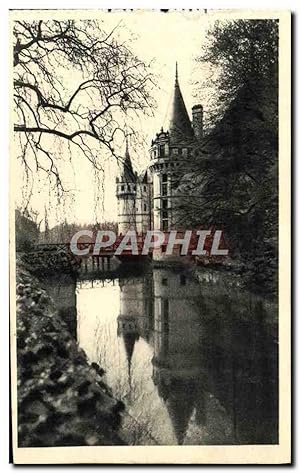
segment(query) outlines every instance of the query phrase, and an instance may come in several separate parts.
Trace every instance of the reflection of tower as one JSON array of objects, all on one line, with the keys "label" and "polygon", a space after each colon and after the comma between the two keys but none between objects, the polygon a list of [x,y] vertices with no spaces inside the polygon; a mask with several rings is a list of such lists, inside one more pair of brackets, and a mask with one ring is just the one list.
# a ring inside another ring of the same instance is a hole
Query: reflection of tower
[{"label": "reflection of tower", "polygon": [[128,371],[128,381],[129,387],[131,390],[131,363],[134,350],[135,343],[139,338],[139,336],[136,321],[134,316],[120,314],[118,318],[118,336],[122,336],[124,343],[125,350],[126,354]]},{"label": "reflection of tower", "polygon": [[152,297],[152,285],[149,278],[135,278],[131,279],[120,280],[120,313],[118,317],[118,336],[122,336],[124,343],[128,365],[128,375],[129,383],[131,386],[131,363],[135,344],[140,336],[148,341],[152,325],[152,305],[151,301]]},{"label": "reflection of tower", "polygon": [[183,444],[190,419],[194,410],[196,421],[203,422],[203,414],[204,406],[204,401],[200,378],[201,374],[201,348],[203,343],[204,333],[200,323],[199,307],[197,301],[199,290],[199,285],[187,279],[185,275],[158,269],[153,271],[154,285],[154,342],[153,379],[158,389],[159,394],[165,402],[178,443]]}]

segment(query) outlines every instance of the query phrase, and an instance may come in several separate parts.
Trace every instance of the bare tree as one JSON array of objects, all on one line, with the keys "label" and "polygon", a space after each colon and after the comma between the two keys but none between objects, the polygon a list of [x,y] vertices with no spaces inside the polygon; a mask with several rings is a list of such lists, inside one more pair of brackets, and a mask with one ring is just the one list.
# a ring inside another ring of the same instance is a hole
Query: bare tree
[{"label": "bare tree", "polygon": [[16,21],[14,25],[15,44],[14,49],[14,95],[16,115],[14,129],[19,136],[22,162],[27,172],[45,171],[50,177],[54,177],[57,188],[63,191],[63,186],[59,170],[59,161],[66,150],[66,143],[71,156],[77,147],[96,169],[101,169],[101,162],[105,154],[119,158],[115,145],[126,134],[133,134],[137,132],[130,124],[132,119],[136,114],[149,112],[153,104],[151,97],[151,87],[155,84],[148,65],[136,57],[127,44],[119,39],[120,24],[107,34],[100,21],[91,20],[73,21]]}]

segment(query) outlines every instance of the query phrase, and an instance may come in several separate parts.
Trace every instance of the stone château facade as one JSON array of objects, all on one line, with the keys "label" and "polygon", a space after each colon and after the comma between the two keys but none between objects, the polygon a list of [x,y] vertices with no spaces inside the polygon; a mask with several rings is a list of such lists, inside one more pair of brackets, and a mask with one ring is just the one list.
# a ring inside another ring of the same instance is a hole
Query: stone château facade
[{"label": "stone ch\u00e2teau facade", "polygon": [[176,192],[174,181],[178,179],[184,168],[182,164],[192,156],[203,135],[203,109],[201,105],[195,105],[192,109],[192,123],[190,120],[179,85],[177,65],[176,66],[175,82],[170,120],[168,130],[161,129],[151,143],[150,154],[150,161],[147,169],[142,175],[138,175],[133,169],[127,143],[122,175],[116,179],[116,193],[118,201],[118,222],[119,234],[123,234],[130,230],[134,230],[140,233],[145,233],[148,229],[167,231],[175,227],[178,221],[176,211],[180,197]]}]

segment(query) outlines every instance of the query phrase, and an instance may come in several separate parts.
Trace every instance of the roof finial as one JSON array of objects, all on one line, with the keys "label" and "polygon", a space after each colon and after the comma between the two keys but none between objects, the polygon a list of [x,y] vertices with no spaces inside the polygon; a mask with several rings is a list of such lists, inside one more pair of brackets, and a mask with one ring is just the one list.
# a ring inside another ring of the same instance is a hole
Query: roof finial
[{"label": "roof finial", "polygon": [[175,86],[178,85],[178,63],[176,60],[176,64],[175,77]]}]

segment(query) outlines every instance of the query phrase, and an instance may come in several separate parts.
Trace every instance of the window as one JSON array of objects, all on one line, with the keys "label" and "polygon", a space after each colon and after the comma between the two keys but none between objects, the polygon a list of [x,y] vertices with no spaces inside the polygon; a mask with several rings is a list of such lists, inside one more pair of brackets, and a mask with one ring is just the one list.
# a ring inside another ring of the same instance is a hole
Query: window
[{"label": "window", "polygon": [[167,231],[168,229],[168,220],[163,220],[162,223],[162,227],[163,231]]},{"label": "window", "polygon": [[148,191],[147,190],[146,185],[144,185],[143,188],[144,192]]},{"label": "window", "polygon": [[162,212],[162,217],[163,219],[167,219],[168,217],[168,211],[164,210]]},{"label": "window", "polygon": [[163,302],[163,308],[164,324],[167,325],[168,323],[169,307],[169,303],[168,299],[164,299]]},{"label": "window", "polygon": [[123,184],[121,187],[121,191],[124,191],[125,187]]},{"label": "window", "polygon": [[169,335],[168,337],[169,331],[169,303],[168,299],[165,299],[161,302],[163,302],[162,307],[162,329],[164,340],[164,350],[166,354],[168,353],[169,349]]},{"label": "window", "polygon": [[162,186],[162,195],[165,196],[168,194],[168,190],[167,183],[163,183]]},{"label": "window", "polygon": [[173,151],[174,155],[178,155],[178,148],[174,148]]},{"label": "window", "polygon": [[128,185],[128,186],[128,190],[130,193],[131,189],[130,185]]},{"label": "window", "polygon": [[167,209],[168,207],[168,200],[167,199],[163,199],[162,202],[162,207],[163,209]]},{"label": "window", "polygon": [[165,356],[166,355],[167,355],[169,351],[169,303],[168,299],[164,299],[162,302],[162,328],[161,326],[162,332],[162,348]]},{"label": "window", "polygon": [[163,286],[167,286],[168,284],[168,279],[166,278],[162,278],[162,284]]},{"label": "window", "polygon": [[163,174],[162,177],[162,182],[167,182],[168,178],[167,174]]},{"label": "window", "polygon": [[160,152],[160,157],[164,157],[165,155],[165,146],[163,143],[162,146],[161,144],[159,148]]},{"label": "window", "polygon": [[147,211],[147,206],[144,202],[144,211]]}]

